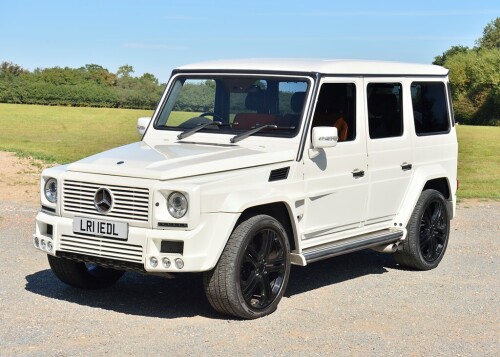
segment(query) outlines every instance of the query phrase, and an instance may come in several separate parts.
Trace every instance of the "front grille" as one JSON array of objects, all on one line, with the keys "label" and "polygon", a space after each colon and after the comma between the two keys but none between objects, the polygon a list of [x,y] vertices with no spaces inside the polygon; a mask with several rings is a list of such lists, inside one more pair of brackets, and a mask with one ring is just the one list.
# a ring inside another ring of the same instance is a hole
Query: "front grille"
[{"label": "front grille", "polygon": [[[149,189],[143,188],[120,186],[68,180],[63,182],[63,204],[64,210],[68,212],[81,213],[100,216],[112,217],[125,220],[148,222],[149,216]],[[98,189],[103,187],[108,189],[112,193],[114,202],[110,211],[105,214],[98,212],[94,204],[94,197]]]},{"label": "front grille", "polygon": [[139,245],[128,244],[128,243],[114,241],[110,239],[94,237],[92,236],[68,235],[61,235],[60,247],[63,251],[88,255],[99,257],[114,259],[133,262],[142,263],[143,248]]}]

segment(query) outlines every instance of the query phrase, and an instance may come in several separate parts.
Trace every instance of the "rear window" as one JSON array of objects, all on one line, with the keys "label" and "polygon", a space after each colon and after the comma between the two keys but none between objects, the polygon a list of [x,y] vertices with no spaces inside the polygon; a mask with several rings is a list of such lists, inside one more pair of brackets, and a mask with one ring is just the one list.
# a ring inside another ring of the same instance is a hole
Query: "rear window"
[{"label": "rear window", "polygon": [[445,87],[444,83],[438,82],[413,82],[411,86],[411,93],[415,131],[417,135],[431,135],[448,133],[450,128]]}]

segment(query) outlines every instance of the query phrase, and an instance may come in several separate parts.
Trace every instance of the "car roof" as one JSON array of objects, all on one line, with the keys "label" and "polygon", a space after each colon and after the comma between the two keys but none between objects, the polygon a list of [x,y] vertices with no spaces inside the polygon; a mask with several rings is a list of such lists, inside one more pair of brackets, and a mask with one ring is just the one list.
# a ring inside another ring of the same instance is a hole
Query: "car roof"
[{"label": "car roof", "polygon": [[315,73],[341,75],[399,75],[403,76],[412,75],[418,75],[445,76],[449,73],[446,68],[434,65],[397,62],[360,60],[328,59],[292,59],[270,58],[257,58],[253,59],[241,59],[219,60],[190,64],[178,67],[176,71],[189,72],[189,71],[204,72],[217,71],[215,72],[225,71],[280,72]]}]

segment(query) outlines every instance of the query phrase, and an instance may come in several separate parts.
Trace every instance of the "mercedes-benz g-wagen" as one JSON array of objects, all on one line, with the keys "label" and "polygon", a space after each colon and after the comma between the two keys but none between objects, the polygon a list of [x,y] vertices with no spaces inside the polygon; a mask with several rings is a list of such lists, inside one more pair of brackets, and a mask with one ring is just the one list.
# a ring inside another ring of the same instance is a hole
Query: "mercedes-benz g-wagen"
[{"label": "mercedes-benz g-wagen", "polygon": [[423,270],[435,268],[441,261],[446,249],[456,201],[457,143],[447,70],[439,66],[369,61],[254,59],[210,62],[184,66],[174,70],[159,104],[152,117],[137,120],[141,141],[107,151],[70,164],[46,169],[41,176],[41,209],[36,218],[35,248],[47,254],[51,269],[61,281],[75,287],[92,289],[110,286],[127,271],[157,274],[203,273],[206,297],[218,312],[248,319],[264,316],[275,310],[287,286],[291,264],[303,266],[318,260],[367,248],[392,253],[401,266]]}]

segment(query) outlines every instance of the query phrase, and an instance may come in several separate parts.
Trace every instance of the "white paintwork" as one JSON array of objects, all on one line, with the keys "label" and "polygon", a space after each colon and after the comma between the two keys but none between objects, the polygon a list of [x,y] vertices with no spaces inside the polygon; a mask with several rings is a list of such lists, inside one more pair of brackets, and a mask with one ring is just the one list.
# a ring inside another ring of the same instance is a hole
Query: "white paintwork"
[{"label": "white paintwork", "polygon": [[[444,178],[449,184],[451,208],[455,207],[457,148],[455,128],[451,127],[449,134],[419,137],[415,135],[409,87],[413,80],[448,82],[447,70],[437,66],[372,61],[253,59],[208,62],[180,67],[179,71],[188,76],[190,72],[239,74],[273,72],[280,76],[310,76],[311,88],[315,88],[316,74],[321,74],[321,82],[355,83],[356,87],[356,140],[348,142],[324,141],[319,138],[337,136],[336,128],[310,128],[310,117],[315,107],[316,93],[308,91],[304,109],[308,116],[302,122],[298,135],[292,138],[253,136],[232,145],[228,142],[232,135],[198,132],[183,140],[177,140],[178,131],[161,131],[155,129],[148,118],[139,118],[140,133],[146,128],[142,141],[107,151],[67,165],[43,170],[41,182],[42,193],[45,180],[51,177],[58,179],[58,202],[54,205],[41,196],[41,204],[53,212],[43,209],[36,217],[36,237],[52,241],[55,249],[50,255],[65,249],[62,243],[62,235],[73,235],[73,225],[75,217],[121,222],[128,225],[127,243],[141,249],[140,260],[147,272],[205,271],[214,268],[241,213],[248,208],[279,202],[286,208],[294,234],[293,263],[306,265],[302,250],[397,225],[406,234],[405,227],[424,185],[431,179]],[[146,222],[114,218],[92,212],[76,213],[65,209],[62,184],[69,180],[96,184],[102,187],[135,187],[149,190],[149,215]],[[370,140],[367,134],[366,84],[371,81],[397,81],[403,83],[404,135],[398,138]],[[172,262],[181,255],[160,252],[162,240],[184,242],[183,260],[186,266],[180,271],[173,263],[169,269],[150,267],[149,257],[169,257]],[[188,213],[179,220],[169,216],[166,203],[169,193],[180,191],[189,199]],[[269,182],[270,171],[289,167],[288,179]],[[402,171],[400,165],[405,162],[414,165],[410,172]],[[355,178],[353,172],[365,171],[364,176]],[[47,232],[47,224],[53,225],[52,237]],[[160,226],[165,223],[183,225],[174,227]],[[116,259],[122,259],[117,248]]]},{"label": "white paintwork", "polygon": [[338,136],[338,132],[336,127],[316,127],[312,129],[312,145],[313,149],[320,149],[337,146]]},{"label": "white paintwork", "polygon": [[137,123],[137,130],[139,135],[142,136],[143,136],[151,121],[151,117],[139,117]]},{"label": "white paintwork", "polygon": [[141,178],[157,180],[167,180],[245,168],[289,161],[295,159],[295,152],[291,150],[272,152],[261,151],[237,146],[215,146],[184,143],[177,143],[169,145],[157,145],[152,147],[144,142],[137,142],[85,158],[68,166],[69,171]]},{"label": "white paintwork", "polygon": [[256,58],[254,59],[244,59],[222,60],[196,63],[179,67],[178,69],[184,71],[190,71],[194,70],[201,71],[206,70],[208,73],[212,71],[239,71],[243,72],[248,71],[301,72],[315,72],[324,74],[339,75],[420,75],[432,76],[430,75],[445,76],[448,74],[448,70],[439,66],[423,64],[414,64],[397,62],[337,59],[297,59],[275,58]]}]

